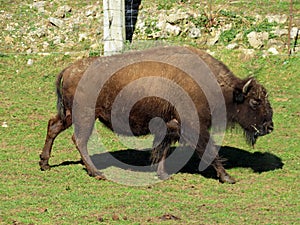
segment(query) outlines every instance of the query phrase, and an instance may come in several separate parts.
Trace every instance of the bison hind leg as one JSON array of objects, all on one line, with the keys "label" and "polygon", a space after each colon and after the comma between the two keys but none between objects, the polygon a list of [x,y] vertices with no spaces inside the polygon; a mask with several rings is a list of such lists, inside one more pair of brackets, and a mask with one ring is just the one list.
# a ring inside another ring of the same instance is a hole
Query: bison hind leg
[{"label": "bison hind leg", "polygon": [[[176,119],[172,119],[172,120],[166,123],[166,130],[164,131],[160,130],[162,129],[157,129],[154,133],[154,137],[152,154],[151,155],[152,163],[154,164],[158,163],[157,166],[157,174],[160,179],[165,180],[169,178],[171,176],[167,173],[165,165],[166,158],[167,158],[170,151],[170,148],[171,144],[177,142],[179,139],[180,130],[180,126],[177,120]],[[164,135],[164,137],[161,136]]]},{"label": "bison hind leg", "polygon": [[92,133],[94,126],[95,120],[93,117],[92,112],[91,115],[89,110],[88,113],[80,115],[81,117],[76,119],[73,123],[74,127],[74,131],[75,131],[72,137],[72,139],[76,147],[80,154],[82,160],[84,164],[89,175],[96,178],[97,179],[102,180],[106,180],[105,176],[98,170],[91,158],[88,151],[88,143],[90,136]]},{"label": "bison hind leg", "polygon": [[170,143],[166,140],[163,141],[163,142],[153,149],[151,156],[152,160],[153,165],[154,164],[158,163],[157,166],[157,176],[160,178],[158,179],[164,180],[168,179],[170,176],[167,172],[165,166],[165,162],[169,152],[170,148]]},{"label": "bison hind leg", "polygon": [[[94,177],[99,180],[106,180],[106,177],[96,168],[89,155],[87,149],[87,142],[88,140],[86,139],[82,142],[83,139],[78,141],[76,141],[75,134],[72,135],[72,140],[80,154],[84,165],[85,165],[87,171],[90,176]],[[81,142],[84,144],[79,144]]]},{"label": "bison hind leg", "polygon": [[40,160],[39,164],[42,171],[50,169],[49,160],[51,153],[53,143],[55,139],[60,133],[68,128],[72,125],[71,116],[69,112],[68,114],[64,120],[62,119],[61,118],[59,114],[49,120],[48,123],[47,133],[45,142],[44,147],[41,154],[40,155]]}]

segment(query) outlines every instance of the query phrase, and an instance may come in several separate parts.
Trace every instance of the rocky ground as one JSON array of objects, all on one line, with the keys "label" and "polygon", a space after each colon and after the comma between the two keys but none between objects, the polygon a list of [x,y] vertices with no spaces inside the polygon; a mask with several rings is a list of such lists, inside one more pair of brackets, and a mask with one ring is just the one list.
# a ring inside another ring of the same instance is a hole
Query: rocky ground
[{"label": "rocky ground", "polygon": [[[291,47],[294,54],[299,52],[300,48],[297,42],[299,34],[300,23],[299,14],[294,14],[293,22],[289,34],[289,13],[261,15],[254,13],[250,15],[225,9],[211,11],[206,7],[184,5],[176,5],[171,8],[152,7],[143,3],[133,10],[139,10],[132,43],[133,45],[142,41],[157,40],[186,43],[206,48],[217,46],[225,47],[229,49],[240,49],[250,55],[257,50],[261,50],[266,54],[287,54],[288,45],[288,34],[291,38]],[[65,4],[60,1],[32,1],[28,3],[15,4],[0,10],[0,23],[2,31],[0,42],[0,54],[15,53],[27,54],[32,53],[67,52],[86,52],[98,54],[103,52],[102,38],[103,40],[103,13],[101,1],[90,1],[83,3],[73,3]],[[128,9],[127,16],[133,15]]]}]

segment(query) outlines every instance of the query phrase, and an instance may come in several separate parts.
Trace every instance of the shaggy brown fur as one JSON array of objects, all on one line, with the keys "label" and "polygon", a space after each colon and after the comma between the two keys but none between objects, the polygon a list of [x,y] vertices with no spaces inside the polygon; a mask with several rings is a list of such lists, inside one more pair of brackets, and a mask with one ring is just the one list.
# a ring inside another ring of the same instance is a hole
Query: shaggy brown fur
[{"label": "shaggy brown fur", "polygon": [[[258,137],[269,133],[273,130],[272,111],[265,88],[252,78],[242,79],[237,78],[225,65],[206,53],[197,49],[188,47],[165,47],[137,52],[132,52],[110,57],[86,58],[78,61],[61,72],[58,76],[56,85],[57,89],[57,105],[58,111],[57,116],[49,120],[45,145],[40,156],[40,164],[42,171],[50,168],[48,163],[53,142],[58,134],[69,127],[74,123],[75,133],[73,139],[80,153],[89,174],[105,180],[104,175],[97,170],[90,158],[87,151],[87,142],[94,124],[86,120],[87,115],[79,115],[79,120],[75,122],[73,112],[74,99],[76,92],[79,99],[88,99],[90,93],[101,84],[101,67],[103,70],[109,69],[109,63],[115,62],[121,62],[122,58],[125,59],[150,55],[161,54],[167,49],[174,52],[189,51],[193,53],[209,67],[221,88],[225,101],[227,116],[227,123],[232,124],[238,124],[243,128],[247,141],[253,145]],[[193,147],[201,158],[210,137],[209,130],[211,126],[211,113],[207,99],[199,85],[189,76],[177,67],[161,62],[145,60],[137,63],[133,63],[122,68],[113,74],[105,83],[96,99],[95,119],[99,119],[105,125],[116,132],[125,135],[130,134],[125,125],[125,121],[119,121],[113,126],[111,118],[113,103],[120,92],[133,81],[154,76],[170,80],[183,89],[192,100],[196,108],[201,127],[197,144]],[[188,112],[184,115],[179,115],[176,107],[181,104],[179,95],[177,105],[173,105],[165,99],[149,95],[148,90],[141,86],[137,86],[134,90],[147,96],[135,103],[130,112],[129,121],[131,132],[137,136],[149,134],[149,123],[154,118],[159,117],[165,122],[166,132],[162,134],[160,129],[151,130],[154,136],[152,159],[154,163],[159,162],[157,172],[160,178],[165,179],[169,177],[165,169],[165,161],[171,144],[180,140],[188,144],[193,143],[189,135],[195,128]],[[164,93],[177,96],[177,90],[165,83],[155,79],[146,84],[151,92]],[[235,183],[234,179],[230,177],[225,170],[217,153],[212,163],[221,182]],[[83,91],[77,89],[79,82],[83,76],[93,79],[97,78],[90,87]],[[188,131],[181,130],[181,124],[184,120],[190,122]],[[131,98],[134,91],[128,90],[122,94]],[[210,148],[217,150],[215,146],[211,144]],[[214,104],[218,106],[218,98]]]}]

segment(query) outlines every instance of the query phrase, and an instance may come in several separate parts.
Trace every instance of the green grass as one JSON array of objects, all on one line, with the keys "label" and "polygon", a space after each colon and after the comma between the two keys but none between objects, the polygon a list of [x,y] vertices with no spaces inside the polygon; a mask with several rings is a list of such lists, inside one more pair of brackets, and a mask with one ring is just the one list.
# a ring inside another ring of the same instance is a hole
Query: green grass
[{"label": "green grass", "polygon": [[[300,78],[299,73],[300,57],[274,56],[264,57],[259,53],[252,59],[244,59],[238,50],[230,51],[215,47],[216,57],[226,63],[238,77],[253,75],[268,89],[274,112],[275,129],[273,133],[259,139],[254,149],[246,145],[240,130],[228,130],[223,144],[230,153],[237,153],[229,158],[227,171],[239,181],[234,185],[220,184],[217,180],[208,176],[186,172],[178,173],[169,180],[151,185],[134,187],[120,184],[112,181],[100,181],[88,176],[80,161],[80,157],[71,140],[72,129],[67,130],[56,139],[50,164],[55,166],[49,171],[44,172],[40,171],[38,163],[45,136],[48,119],[55,114],[55,92],[54,85],[56,74],[76,59],[74,55],[52,54],[48,56],[30,55],[0,55],[0,126],[5,122],[8,127],[0,127],[0,224],[208,224],[300,224],[300,208],[299,200],[300,142],[300,107],[299,88]],[[153,178],[153,173],[127,171],[121,168],[108,166],[103,171],[111,178],[125,177],[135,182],[136,177],[148,175]],[[103,142],[117,155],[123,154],[124,145],[115,141],[114,134],[99,126],[103,137]],[[286,7],[286,3],[281,2],[270,6],[281,13],[281,7]],[[180,220],[164,220],[163,216],[169,214],[176,216]],[[278,159],[284,163],[282,169],[271,170],[272,166],[277,168]],[[13,46],[8,46],[0,52],[13,52]],[[15,3],[10,10],[24,10],[24,6],[20,8]],[[257,8],[254,3],[259,1],[252,1],[247,9]],[[264,172],[254,172],[255,167],[268,170]],[[29,59],[33,60],[33,66],[26,65]],[[234,160],[238,161],[229,166]],[[4,4],[6,11],[8,6]]]}]

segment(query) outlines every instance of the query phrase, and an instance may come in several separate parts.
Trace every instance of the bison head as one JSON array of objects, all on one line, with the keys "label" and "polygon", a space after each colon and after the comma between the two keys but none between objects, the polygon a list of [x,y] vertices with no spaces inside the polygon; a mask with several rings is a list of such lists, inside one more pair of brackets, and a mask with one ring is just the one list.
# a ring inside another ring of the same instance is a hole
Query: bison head
[{"label": "bison head", "polygon": [[270,104],[268,100],[268,95],[266,89],[261,85],[253,78],[249,78],[244,80],[243,80],[239,87],[236,87],[234,93],[234,101],[236,105],[236,122],[240,124],[244,131],[246,139],[249,144],[254,145],[258,137],[271,133],[273,130],[273,125],[272,118],[273,112]]}]

